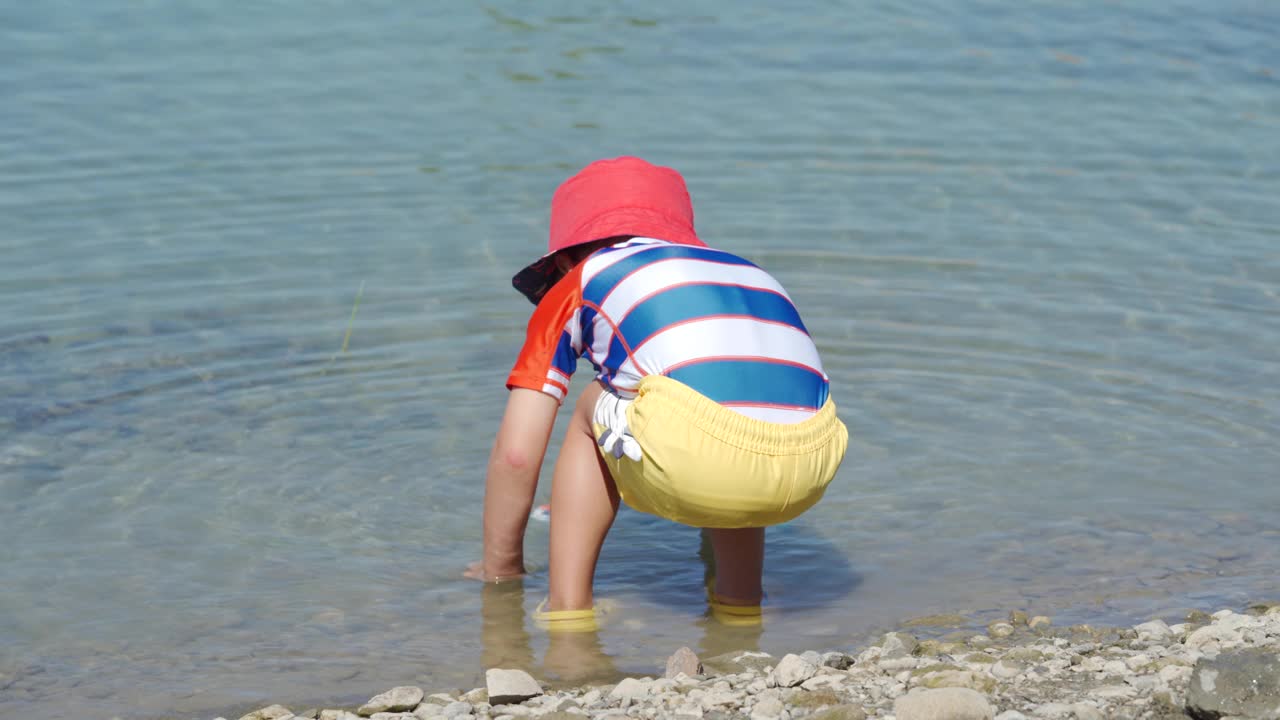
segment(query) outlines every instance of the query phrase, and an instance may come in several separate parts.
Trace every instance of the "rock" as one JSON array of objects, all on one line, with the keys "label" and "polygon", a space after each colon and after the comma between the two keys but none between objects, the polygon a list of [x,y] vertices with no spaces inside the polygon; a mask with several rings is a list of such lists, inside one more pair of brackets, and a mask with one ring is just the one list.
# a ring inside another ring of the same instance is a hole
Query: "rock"
[{"label": "rock", "polygon": [[896,699],[894,703],[894,714],[898,720],[994,720],[994,709],[983,695],[971,689],[959,688],[943,688],[911,692]]},{"label": "rock", "polygon": [[1202,720],[1214,720],[1222,716],[1239,716],[1271,719],[1280,718],[1280,655],[1273,649],[1247,649],[1223,653],[1212,659],[1202,658],[1194,666],[1188,687],[1186,704],[1189,714]]},{"label": "rock", "polygon": [[1046,630],[1052,626],[1052,619],[1046,616],[1034,616],[1029,620],[1028,625],[1032,630]]},{"label": "rock", "polygon": [[1073,714],[1072,706],[1062,703],[1051,702],[1040,705],[1033,710],[1033,714],[1039,717],[1056,718],[1063,717],[1067,717]]},{"label": "rock", "polygon": [[242,716],[239,720],[278,720],[282,718],[290,717],[294,714],[287,708],[278,704],[273,704]]},{"label": "rock", "polygon": [[992,638],[1006,638],[1014,634],[1015,628],[1011,624],[1004,622],[993,622],[988,627],[988,635]]},{"label": "rock", "polygon": [[455,701],[443,707],[442,716],[446,718],[457,718],[471,715],[473,706],[469,703],[461,701]]},{"label": "rock", "polygon": [[[431,720],[444,717],[444,706],[430,702],[422,702],[413,712],[413,716],[419,720]],[[342,719],[346,720],[352,719]]]},{"label": "rock", "polygon": [[1139,624],[1133,628],[1138,634],[1139,639],[1162,641],[1168,639],[1174,635],[1168,624],[1159,619]]},{"label": "rock", "polygon": [[1007,710],[995,716],[995,720],[1027,720],[1025,715],[1015,710]]},{"label": "rock", "polygon": [[997,678],[1002,679],[1007,679],[1015,677],[1023,673],[1028,668],[1025,664],[1015,660],[1001,659],[992,665],[990,669],[991,674]]},{"label": "rock", "polygon": [[885,635],[880,644],[882,650],[881,659],[896,659],[912,655],[918,646],[918,640],[910,634],[898,632],[890,632]]},{"label": "rock", "polygon": [[650,688],[649,684],[635,678],[628,677],[622,680],[609,692],[608,697],[611,701],[620,702],[624,707],[628,704],[642,700],[650,695]]},{"label": "rock", "polygon": [[750,717],[754,720],[775,720],[780,717],[784,709],[784,705],[780,699],[773,697],[765,697],[756,703],[751,712]]},{"label": "rock", "polygon": [[360,716],[347,710],[329,709],[324,709],[319,714],[319,720],[359,720]]},{"label": "rock", "polygon": [[731,675],[749,671],[763,672],[765,668],[774,664],[774,658],[767,653],[746,651],[732,651],[720,655],[702,659],[702,665],[705,673],[717,675]]},{"label": "rock", "polygon": [[702,674],[702,665],[694,651],[688,647],[681,647],[667,659],[665,669],[664,677],[671,679],[682,673],[690,677]]},{"label": "rock", "polygon": [[369,720],[417,720],[416,716],[412,713],[390,712],[379,712],[371,715]]},{"label": "rock", "polygon": [[842,652],[829,652],[822,655],[821,666],[842,670],[846,670],[854,664],[854,658]]},{"label": "rock", "polygon": [[1080,702],[1072,705],[1072,712],[1076,720],[1105,720],[1104,716],[1099,709],[1094,706],[1087,703]]},{"label": "rock", "polygon": [[794,687],[814,676],[817,670],[817,666],[794,654],[785,655],[773,671],[773,675],[778,686],[783,687]]},{"label": "rock", "polygon": [[1010,611],[1008,619],[1009,623],[1016,626],[1026,626],[1028,623],[1028,613],[1021,611]]},{"label": "rock", "polygon": [[867,714],[863,708],[853,705],[844,704],[840,705],[832,706],[808,716],[806,720],[866,720]]},{"label": "rock", "polygon": [[357,710],[358,715],[369,717],[376,713],[412,711],[424,699],[424,693],[420,688],[411,686],[399,686],[372,698]]},{"label": "rock", "polygon": [[959,627],[968,625],[970,621],[962,615],[952,614],[941,614],[921,617],[910,620],[902,624],[906,627]]},{"label": "rock", "polygon": [[518,669],[504,669],[494,668],[486,671],[486,687],[488,702],[492,705],[499,705],[519,703],[542,694],[542,689],[538,682],[526,672]]},{"label": "rock", "polygon": [[977,675],[971,671],[951,669],[944,669],[923,674],[919,679],[919,684],[925,688],[960,688],[991,693],[995,686],[994,678]]}]

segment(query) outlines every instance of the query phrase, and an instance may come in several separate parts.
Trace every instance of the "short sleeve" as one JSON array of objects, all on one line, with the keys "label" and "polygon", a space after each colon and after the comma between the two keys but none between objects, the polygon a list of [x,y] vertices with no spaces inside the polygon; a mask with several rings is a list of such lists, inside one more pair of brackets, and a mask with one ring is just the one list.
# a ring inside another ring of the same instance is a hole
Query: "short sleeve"
[{"label": "short sleeve", "polygon": [[508,389],[519,387],[541,391],[563,402],[568,392],[568,385],[582,351],[582,334],[579,321],[581,310],[581,264],[546,292],[530,319],[525,342],[506,383]]}]

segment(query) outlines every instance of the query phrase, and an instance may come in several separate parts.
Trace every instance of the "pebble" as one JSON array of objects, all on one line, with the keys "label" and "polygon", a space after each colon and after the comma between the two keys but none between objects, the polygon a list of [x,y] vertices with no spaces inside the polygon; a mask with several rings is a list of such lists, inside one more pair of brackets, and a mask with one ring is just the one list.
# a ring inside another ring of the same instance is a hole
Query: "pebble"
[{"label": "pebble", "polygon": [[424,691],[418,687],[408,686],[400,686],[375,696],[356,711],[360,715],[368,717],[378,713],[397,713],[411,711],[417,707],[424,698]]},{"label": "pebble", "polygon": [[[1125,629],[1077,626],[1049,631],[1038,615],[1024,622],[1038,632],[1025,633],[1021,615],[989,625],[985,636],[963,631],[921,642],[906,632],[887,633],[876,646],[821,653],[806,651],[775,658],[764,653],[736,651],[700,660],[691,648],[680,648],[669,658],[664,678],[627,677],[610,687],[584,687],[545,694],[535,679],[522,671],[497,668],[486,671],[486,686],[461,693],[424,695],[419,688],[399,687],[374,697],[358,711],[370,720],[422,720],[476,718],[480,720],[578,720],[683,718],[687,720],[864,720],[869,717],[879,720],[1100,720],[1113,717],[1135,718],[1243,716],[1280,718],[1280,615],[1275,604],[1244,612],[1193,613],[1188,623],[1171,624],[1153,619]],[[271,705],[243,716],[242,720],[285,720],[294,717],[283,705]],[[306,713],[321,720],[362,720],[346,708]]]}]

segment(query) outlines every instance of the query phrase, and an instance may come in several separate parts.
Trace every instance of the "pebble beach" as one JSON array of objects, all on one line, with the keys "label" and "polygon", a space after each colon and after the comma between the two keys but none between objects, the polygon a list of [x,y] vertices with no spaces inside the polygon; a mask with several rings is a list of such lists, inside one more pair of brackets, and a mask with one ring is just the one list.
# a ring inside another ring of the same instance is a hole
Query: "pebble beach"
[{"label": "pebble beach", "polygon": [[840,651],[799,651],[778,657],[755,651],[735,651],[701,659],[688,648],[678,648],[652,676],[627,677],[615,683],[551,690],[520,669],[487,668],[485,687],[459,690],[405,686],[389,689],[352,708],[292,708],[276,703],[242,715],[239,720],[349,720],[512,719],[530,717],[558,720],[621,718],[652,718],[784,720],[1022,720],[1026,718],[1090,720],[1183,718],[1280,718],[1280,603],[1259,603],[1237,611],[1226,609],[1210,614],[1194,611],[1178,624],[1156,619],[1129,627],[1055,626],[1051,618],[1015,611],[981,631],[945,628],[966,623],[961,616],[933,616],[908,622],[868,646]]}]

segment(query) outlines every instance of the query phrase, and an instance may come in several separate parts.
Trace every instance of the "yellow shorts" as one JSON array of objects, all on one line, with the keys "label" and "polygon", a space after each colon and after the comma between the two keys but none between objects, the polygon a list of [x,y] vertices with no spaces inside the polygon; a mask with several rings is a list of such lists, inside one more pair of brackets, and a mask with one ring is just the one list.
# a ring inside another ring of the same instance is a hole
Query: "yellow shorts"
[{"label": "yellow shorts", "polygon": [[[830,398],[816,415],[798,424],[776,424],[745,416],[716,403],[676,380],[655,375],[642,378],[636,398],[625,411],[630,432],[644,453],[639,462],[601,452],[623,500],[632,508],[691,526],[710,528],[764,527],[791,521],[817,502],[836,473],[847,449],[848,433]],[[597,439],[606,431],[603,425],[593,426]]]}]

